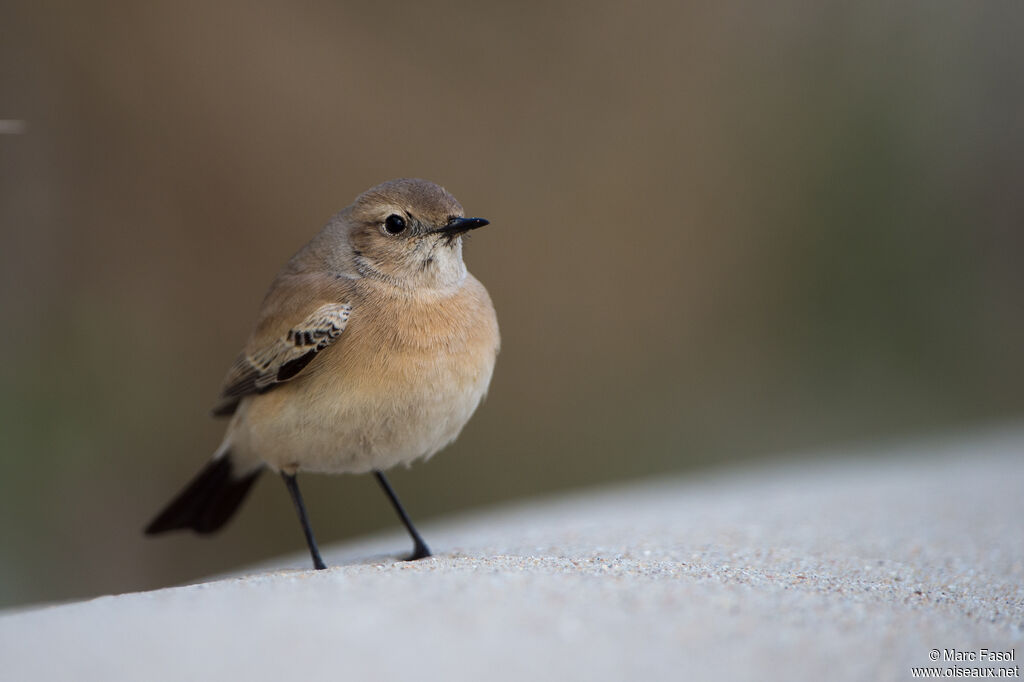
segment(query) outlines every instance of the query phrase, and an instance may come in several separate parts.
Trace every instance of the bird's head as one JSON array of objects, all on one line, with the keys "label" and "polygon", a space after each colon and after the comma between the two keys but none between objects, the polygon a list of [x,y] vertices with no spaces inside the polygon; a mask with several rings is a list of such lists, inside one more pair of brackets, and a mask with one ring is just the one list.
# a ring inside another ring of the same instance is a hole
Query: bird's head
[{"label": "bird's head", "polygon": [[387,182],[368,190],[358,197],[348,212],[349,239],[356,268],[364,276],[375,277],[405,288],[427,287],[442,288],[459,284],[467,276],[462,257],[463,234],[488,224],[487,220],[480,218],[467,218],[460,203],[443,188],[428,181],[416,179],[400,179]]}]

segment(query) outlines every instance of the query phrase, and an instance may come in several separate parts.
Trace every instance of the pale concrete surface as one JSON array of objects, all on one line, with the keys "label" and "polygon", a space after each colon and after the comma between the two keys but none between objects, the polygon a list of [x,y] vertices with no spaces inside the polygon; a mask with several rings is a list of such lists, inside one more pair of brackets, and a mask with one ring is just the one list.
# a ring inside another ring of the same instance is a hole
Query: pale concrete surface
[{"label": "pale concrete surface", "polygon": [[275,569],[189,586],[0,614],[0,680],[365,680],[406,678],[428,680],[702,680],[911,680],[911,666],[928,666],[931,649],[1014,650],[1015,662],[942,664],[1018,667],[1024,641],[1024,434],[1020,431],[890,450],[866,459],[804,460],[747,471],[647,482],[423,526],[438,557],[413,564],[397,563],[383,555],[408,548],[400,533],[328,550],[329,571],[311,572],[305,554],[283,559]]}]

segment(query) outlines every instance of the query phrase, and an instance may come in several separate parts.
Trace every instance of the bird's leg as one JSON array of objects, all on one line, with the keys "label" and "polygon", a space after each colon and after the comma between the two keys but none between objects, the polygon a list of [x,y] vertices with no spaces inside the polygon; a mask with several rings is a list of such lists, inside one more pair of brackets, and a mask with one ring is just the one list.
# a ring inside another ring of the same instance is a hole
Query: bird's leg
[{"label": "bird's leg", "polygon": [[431,551],[422,538],[414,526],[385,476],[381,471],[375,471],[374,473],[377,479],[412,538],[414,542],[414,549],[412,554],[404,560],[411,561],[432,556]]},{"label": "bird's leg", "polygon": [[320,570],[327,568],[322,559],[312,530],[308,518],[304,503],[296,481],[295,475],[281,472],[282,476],[290,494],[303,529],[313,562],[315,569]]}]

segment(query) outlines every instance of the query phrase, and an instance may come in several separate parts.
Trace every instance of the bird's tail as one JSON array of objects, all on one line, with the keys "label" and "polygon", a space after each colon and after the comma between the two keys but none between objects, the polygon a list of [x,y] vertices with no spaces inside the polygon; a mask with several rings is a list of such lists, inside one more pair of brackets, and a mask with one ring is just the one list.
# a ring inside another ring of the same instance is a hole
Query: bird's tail
[{"label": "bird's tail", "polygon": [[235,513],[263,469],[259,468],[241,475],[237,474],[229,453],[225,452],[211,460],[193,479],[158,515],[145,529],[146,535],[154,535],[178,529],[191,529],[201,534],[211,533],[222,527]]}]

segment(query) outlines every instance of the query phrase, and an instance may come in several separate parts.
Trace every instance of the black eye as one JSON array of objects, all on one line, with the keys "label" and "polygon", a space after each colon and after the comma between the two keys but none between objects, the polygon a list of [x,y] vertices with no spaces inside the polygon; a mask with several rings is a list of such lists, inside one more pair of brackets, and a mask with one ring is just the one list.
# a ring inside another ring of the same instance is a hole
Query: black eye
[{"label": "black eye", "polygon": [[392,214],[387,217],[384,223],[384,229],[388,234],[397,235],[406,229],[406,223],[403,217],[396,214]]}]

